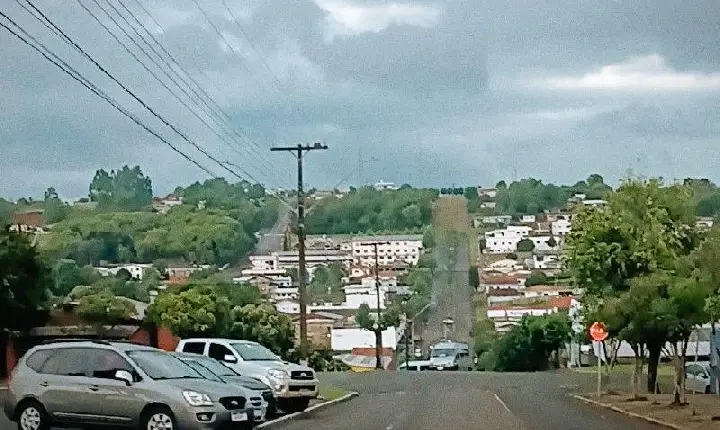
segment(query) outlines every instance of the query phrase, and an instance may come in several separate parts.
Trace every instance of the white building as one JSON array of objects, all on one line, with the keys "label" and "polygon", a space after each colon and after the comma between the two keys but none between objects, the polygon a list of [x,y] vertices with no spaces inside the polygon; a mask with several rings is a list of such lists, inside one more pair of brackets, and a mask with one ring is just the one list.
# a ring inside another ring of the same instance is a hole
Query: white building
[{"label": "white building", "polygon": [[[299,263],[298,251],[280,251],[265,255],[258,255],[250,256],[251,267],[243,270],[242,273],[244,276],[253,275],[284,275],[288,269],[297,268]],[[306,264],[308,268],[327,265],[334,262],[339,263],[349,269],[353,259],[352,255],[348,252],[333,250],[316,250],[310,249],[306,251]]]},{"label": "white building", "polygon": [[512,225],[500,230],[495,230],[485,233],[485,251],[491,253],[506,253],[515,252],[519,241],[528,237],[530,233],[533,229],[528,226],[512,226]]},{"label": "white building", "polygon": [[299,295],[299,287],[278,287],[273,290],[270,298],[277,303],[287,300],[293,300],[298,299]]},{"label": "white building", "polygon": [[153,267],[152,264],[122,264],[120,265],[116,265],[105,267],[96,267],[95,269],[99,272],[101,276],[116,276],[121,269],[125,269],[129,272],[132,279],[137,280],[143,280],[144,271]]},{"label": "white building", "polygon": [[546,251],[553,250],[557,249],[558,239],[552,238],[555,242],[555,246],[551,247],[548,243],[553,236],[547,235],[541,236],[530,236],[526,238],[531,240],[536,248],[533,249],[540,251]]},{"label": "white building", "polygon": [[397,263],[403,263],[411,265],[417,265],[423,249],[422,240],[422,235],[388,235],[386,236],[377,236],[353,237],[351,241],[341,243],[340,250],[351,252],[354,264],[362,266],[371,267],[375,267],[375,247],[372,243],[380,242],[377,246],[377,259],[380,266],[391,266]]},{"label": "white building", "polygon": [[299,303],[294,300],[287,299],[285,300],[279,301],[274,305],[279,313],[290,314],[299,314],[300,310]]},{"label": "white building", "polygon": [[534,215],[522,215],[520,218],[520,222],[523,223],[535,223],[536,221],[536,216]]},{"label": "white building", "polygon": [[486,188],[478,187],[477,189],[477,193],[479,197],[494,198],[496,197],[497,193],[497,189],[495,188]]},{"label": "white building", "polygon": [[561,237],[561,238],[570,233],[572,225],[572,221],[568,215],[567,218],[561,218],[556,220],[551,223],[551,232],[553,236],[557,236]]},{"label": "white building", "polygon": [[561,268],[561,261],[557,255],[543,255],[533,254],[532,258],[529,262],[528,266],[533,269],[557,269]]},{"label": "white building", "polygon": [[385,182],[382,180],[373,185],[376,190],[398,190],[399,188],[397,185],[391,182]]}]

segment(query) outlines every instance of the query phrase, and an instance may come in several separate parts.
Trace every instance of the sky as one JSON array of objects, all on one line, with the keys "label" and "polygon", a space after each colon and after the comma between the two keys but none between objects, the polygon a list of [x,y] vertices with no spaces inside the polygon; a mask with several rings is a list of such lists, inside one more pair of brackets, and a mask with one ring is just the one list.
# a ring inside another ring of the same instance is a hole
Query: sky
[{"label": "sky", "polygon": [[[20,6],[38,14],[23,0],[0,5],[1,11],[164,140],[158,139],[0,27],[0,197],[40,196],[51,185],[65,198],[84,197],[96,169],[138,165],[152,178],[156,195],[211,176],[168,146],[172,145],[213,174],[236,182],[237,176],[272,187],[294,187],[296,162],[290,153],[269,151],[271,147],[324,142],[330,149],[306,154],[305,185],[309,188],[354,185],[382,180],[419,186],[492,185],[498,181],[532,176],[552,183],[573,183],[597,171],[612,183],[629,174],[666,178],[707,177],[719,183],[720,131],[720,3],[716,0],[502,0],[428,0],[424,1],[312,0],[29,0],[128,91],[119,85]],[[133,94],[159,116],[154,116],[129,94]],[[16,28],[0,15],[0,23]]]}]

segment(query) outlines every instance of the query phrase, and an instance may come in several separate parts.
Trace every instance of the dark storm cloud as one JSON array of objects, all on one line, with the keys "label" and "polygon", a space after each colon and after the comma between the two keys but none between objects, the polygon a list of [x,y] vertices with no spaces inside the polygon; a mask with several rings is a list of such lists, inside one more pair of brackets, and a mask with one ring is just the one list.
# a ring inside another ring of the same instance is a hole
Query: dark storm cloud
[{"label": "dark storm cloud", "polygon": [[[123,0],[175,57],[260,147],[244,142],[238,155],[174,98],[73,1],[36,3],[131,89],[218,158],[242,165],[256,178],[274,186],[292,184],[292,160],[267,151],[271,145],[324,140],[332,149],[308,159],[308,181],[315,186],[330,186],[345,178],[351,183],[381,179],[423,185],[492,184],[501,179],[530,175],[569,183],[596,171],[616,180],[630,168],[665,177],[694,175],[715,177],[713,161],[720,153],[712,138],[717,135],[720,100],[719,2],[709,0],[693,2],[669,1],[509,0],[388,1],[384,0],[244,1],[226,0],[252,43],[241,33],[220,0],[198,0],[236,52],[227,47],[192,1],[139,0],[165,29],[161,31],[133,0]],[[0,196],[41,195],[44,187],[53,185],[66,196],[84,195],[95,168],[139,163],[152,177],[158,194],[203,177],[203,173],[4,33],[0,50],[0,151]],[[214,164],[140,108],[130,97],[11,2],[2,8],[108,92],[209,168]],[[83,0],[123,41],[128,42],[91,0]],[[157,76],[183,96],[160,70]],[[212,171],[229,176],[216,165]]]}]

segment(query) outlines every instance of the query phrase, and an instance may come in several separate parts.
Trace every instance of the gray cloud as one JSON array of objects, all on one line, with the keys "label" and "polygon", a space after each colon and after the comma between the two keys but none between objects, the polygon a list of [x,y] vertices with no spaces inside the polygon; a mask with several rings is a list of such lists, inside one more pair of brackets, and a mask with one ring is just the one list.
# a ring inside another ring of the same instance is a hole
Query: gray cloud
[{"label": "gray cloud", "polygon": [[[259,146],[243,141],[236,153],[176,100],[74,2],[36,2],[40,7],[129,87],[211,153],[242,166],[256,178],[272,186],[292,186],[293,159],[269,151],[270,145],[325,140],[332,149],[308,157],[308,186],[331,186],[348,177],[348,182],[386,180],[424,185],[491,184],[500,179],[531,175],[553,181],[572,182],[596,170],[611,180],[623,176],[628,168],[663,177],[707,176],[719,181],[713,162],[720,154],[714,139],[719,129],[720,91],[715,91],[720,70],[719,30],[713,18],[720,15],[720,3],[708,0],[688,4],[678,0],[666,2],[565,0],[425,0],[324,0],[300,2],[226,0],[252,43],[241,33],[219,0],[198,0],[241,58],[230,50],[191,1],[139,0],[166,30],[161,32],[132,0],[123,0],[223,109]],[[41,195],[44,187],[54,185],[65,197],[83,195],[95,169],[138,163],[152,176],[158,194],[202,178],[204,174],[3,31],[5,43],[0,44],[0,196]],[[12,2],[1,8],[171,141],[218,174],[229,175],[149,115],[115,85]],[[91,0],[82,0],[119,34]],[[178,94],[183,94],[158,70],[158,76]]]}]

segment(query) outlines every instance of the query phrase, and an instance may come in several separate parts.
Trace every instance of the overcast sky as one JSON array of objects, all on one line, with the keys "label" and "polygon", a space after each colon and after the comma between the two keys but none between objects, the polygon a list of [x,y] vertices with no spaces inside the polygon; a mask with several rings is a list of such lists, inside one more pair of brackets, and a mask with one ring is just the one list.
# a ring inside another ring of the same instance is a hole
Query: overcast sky
[{"label": "overcast sky", "polygon": [[[382,180],[421,186],[492,185],[499,180],[533,176],[550,182],[571,183],[597,171],[612,183],[632,169],[637,174],[669,178],[698,176],[720,181],[720,43],[720,3],[716,0],[669,1],[623,0],[438,0],[394,2],[378,0],[226,0],[233,14],[218,0],[32,0],[35,5],[122,83],[202,149],[221,161],[231,161],[254,179],[273,187],[294,185],[295,162],[289,153],[270,153],[270,146],[324,141],[331,149],[310,153],[306,161],[306,186],[324,187]],[[152,179],[156,195],[209,176],[0,28],[0,195],[16,198],[23,195],[39,196],[50,185],[66,198],[84,196],[95,169],[139,164]],[[236,179],[153,116],[92,65],[14,2],[6,1],[1,10],[173,144],[215,174]],[[154,49],[148,49],[111,6],[132,24],[137,24],[122,6],[128,7],[153,36],[134,26]],[[170,72],[154,53],[165,54],[151,39],[156,38],[184,70]],[[83,9],[83,4],[155,74],[157,80]],[[163,69],[153,64],[98,6],[108,11]],[[183,73],[187,72],[213,100],[197,104],[199,91]],[[162,86],[167,85],[192,111]],[[163,71],[183,87],[184,94]],[[205,116],[210,104],[215,115]]]}]

